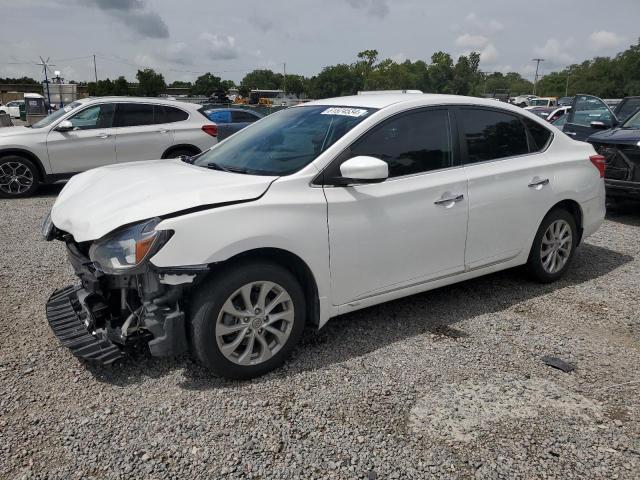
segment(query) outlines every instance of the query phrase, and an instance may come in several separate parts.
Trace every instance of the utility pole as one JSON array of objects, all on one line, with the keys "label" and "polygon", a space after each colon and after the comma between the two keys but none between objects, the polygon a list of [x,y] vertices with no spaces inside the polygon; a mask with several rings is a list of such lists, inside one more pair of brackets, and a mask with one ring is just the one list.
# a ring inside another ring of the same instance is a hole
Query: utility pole
[{"label": "utility pole", "polygon": [[50,57],[49,57],[45,60],[40,56],[41,63],[37,64],[38,65],[43,67],[44,74],[45,78],[45,82],[47,91],[48,113],[52,112],[51,111],[51,106],[50,93],[48,75],[47,70],[49,66],[56,66],[53,64],[48,64]]},{"label": "utility pole", "polygon": [[568,87],[570,74],[568,72],[567,74],[566,83],[565,92],[565,96],[568,96]]},{"label": "utility pole", "polygon": [[536,62],[536,71],[534,81],[534,88],[533,93],[535,96],[536,92],[536,89],[538,77],[539,63],[545,60],[541,58],[535,58],[531,60]]},{"label": "utility pole", "polygon": [[283,63],[283,93],[287,94],[286,93],[286,63]]},{"label": "utility pole", "polygon": [[97,75],[96,60],[96,56],[97,55],[93,54],[93,59],[94,69],[95,81],[97,85],[98,79]]}]

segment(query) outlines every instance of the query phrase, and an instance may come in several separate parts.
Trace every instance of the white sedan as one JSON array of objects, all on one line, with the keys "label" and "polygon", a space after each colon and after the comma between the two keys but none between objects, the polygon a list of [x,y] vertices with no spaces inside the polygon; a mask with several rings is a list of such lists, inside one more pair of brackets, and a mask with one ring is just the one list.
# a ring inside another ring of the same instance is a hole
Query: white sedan
[{"label": "white sedan", "polygon": [[271,114],[196,157],[194,163],[175,160],[126,164],[95,169],[72,178],[59,196],[42,229],[46,238],[64,240],[80,283],[54,292],[46,306],[49,323],[62,342],[80,357],[108,363],[125,355],[125,345],[146,341],[153,355],[171,355],[191,350],[202,363],[224,377],[247,378],[262,374],[281,364],[299,340],[306,323],[320,328],[333,316],[524,264],[533,277],[542,282],[554,282],[567,272],[579,244],[598,229],[605,215],[604,160],[588,143],[577,143],[549,124],[518,107],[477,98],[415,94],[375,94],[320,100]]}]

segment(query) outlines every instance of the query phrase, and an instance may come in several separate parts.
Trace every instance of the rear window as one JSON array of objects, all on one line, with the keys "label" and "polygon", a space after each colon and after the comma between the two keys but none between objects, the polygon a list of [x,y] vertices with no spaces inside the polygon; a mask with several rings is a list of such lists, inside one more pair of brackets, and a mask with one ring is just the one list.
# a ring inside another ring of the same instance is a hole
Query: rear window
[{"label": "rear window", "polygon": [[534,143],[531,147],[530,150],[532,153],[540,151],[545,149],[549,143],[552,136],[551,131],[540,124],[534,121],[527,118],[522,118],[525,124]]},{"label": "rear window", "polygon": [[165,117],[163,122],[156,121],[156,123],[169,123],[187,120],[189,116],[186,112],[180,109],[173,107],[167,106],[163,107],[165,113]]}]

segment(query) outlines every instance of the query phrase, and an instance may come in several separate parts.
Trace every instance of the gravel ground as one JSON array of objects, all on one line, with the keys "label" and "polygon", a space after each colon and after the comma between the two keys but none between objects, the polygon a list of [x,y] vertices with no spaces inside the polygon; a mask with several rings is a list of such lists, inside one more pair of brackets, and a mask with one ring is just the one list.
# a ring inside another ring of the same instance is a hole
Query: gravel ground
[{"label": "gravel ground", "polygon": [[[640,478],[640,213],[611,215],[599,232],[580,247],[570,273],[559,283],[542,286],[526,280],[519,271],[507,271],[333,319],[320,333],[308,333],[290,361],[278,371],[250,382],[234,382],[213,377],[187,357],[158,360],[142,353],[111,368],[82,364],[58,344],[45,322],[44,303],[51,290],[74,281],[61,244],[40,241],[39,224],[60,188],[50,186],[39,198],[0,202],[0,477],[5,478],[176,478],[369,478],[529,478]],[[542,355],[555,355],[577,366],[568,374],[543,365]]]}]

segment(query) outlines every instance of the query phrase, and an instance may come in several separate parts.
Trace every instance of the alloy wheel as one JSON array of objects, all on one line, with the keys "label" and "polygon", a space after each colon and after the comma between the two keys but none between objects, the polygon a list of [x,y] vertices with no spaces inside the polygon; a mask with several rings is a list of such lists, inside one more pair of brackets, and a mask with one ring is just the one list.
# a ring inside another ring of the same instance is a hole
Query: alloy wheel
[{"label": "alloy wheel", "polygon": [[562,270],[569,259],[571,254],[572,244],[572,232],[571,227],[568,222],[563,219],[558,219],[550,224],[542,237],[540,255],[543,268],[547,273],[554,274]]},{"label": "alloy wheel", "polygon": [[243,286],[230,295],[223,305],[217,319],[215,327],[216,342],[221,353],[229,360],[240,365],[255,365],[263,363],[273,357],[286,343],[291,333],[295,316],[294,307],[290,294],[281,286],[273,282],[265,281],[254,281]]},{"label": "alloy wheel", "polygon": [[0,190],[9,195],[16,195],[26,192],[33,184],[34,180],[32,172],[28,166],[20,162],[7,162],[0,165]]}]

